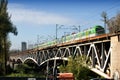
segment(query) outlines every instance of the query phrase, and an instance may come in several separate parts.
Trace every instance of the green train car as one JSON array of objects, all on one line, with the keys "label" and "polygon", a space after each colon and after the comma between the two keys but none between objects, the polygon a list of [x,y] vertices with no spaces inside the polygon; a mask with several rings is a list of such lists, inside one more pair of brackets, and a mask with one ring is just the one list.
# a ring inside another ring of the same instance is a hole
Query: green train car
[{"label": "green train car", "polygon": [[87,38],[95,36],[102,34],[106,33],[105,32],[104,28],[101,26],[97,25],[89,29],[85,30],[81,32],[79,32],[75,34],[70,35],[62,37],[61,41],[62,39],[61,43],[62,41],[62,43],[71,41],[76,40]]},{"label": "green train car", "polygon": [[[78,32],[78,33],[65,36],[62,37],[56,41],[56,40],[46,42],[38,46],[41,48],[52,46],[54,45],[63,43],[72,41],[76,40],[83,39],[95,36],[100,35],[105,33],[105,31],[103,27],[99,25],[97,25],[89,29],[85,30],[81,32]],[[57,43],[56,44],[56,42],[57,42]]]}]

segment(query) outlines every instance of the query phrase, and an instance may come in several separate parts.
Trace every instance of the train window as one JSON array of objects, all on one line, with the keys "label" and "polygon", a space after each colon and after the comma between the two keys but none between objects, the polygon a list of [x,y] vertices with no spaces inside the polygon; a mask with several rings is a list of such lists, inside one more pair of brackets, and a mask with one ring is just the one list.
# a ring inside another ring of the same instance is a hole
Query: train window
[{"label": "train window", "polygon": [[85,36],[85,33],[83,31],[82,36]]},{"label": "train window", "polygon": [[80,34],[79,32],[78,37],[81,37],[81,33]]},{"label": "train window", "polygon": [[86,31],[86,35],[90,34],[89,33],[89,31]]},{"label": "train window", "polygon": [[99,27],[97,29],[96,27],[96,32],[99,34],[105,33],[104,28],[100,27]]},{"label": "train window", "polygon": [[91,31],[89,31],[89,34],[91,34]]},{"label": "train window", "polygon": [[90,34],[90,31],[88,31],[88,34]]},{"label": "train window", "polygon": [[91,33],[94,34],[94,30],[95,32],[94,28],[92,31],[91,29]]},{"label": "train window", "polygon": [[77,34],[76,37],[77,39],[79,36],[79,34]]}]

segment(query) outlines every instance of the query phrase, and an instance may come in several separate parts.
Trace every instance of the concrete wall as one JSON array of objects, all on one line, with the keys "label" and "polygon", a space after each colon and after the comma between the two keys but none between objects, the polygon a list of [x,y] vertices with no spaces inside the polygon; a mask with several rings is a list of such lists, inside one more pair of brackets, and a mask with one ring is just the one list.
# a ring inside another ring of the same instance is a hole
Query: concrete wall
[{"label": "concrete wall", "polygon": [[119,71],[120,73],[120,42],[118,36],[112,36],[111,39],[111,59],[109,60],[111,60],[110,64],[111,62],[111,67],[110,68],[111,72],[111,76],[112,78],[116,78],[115,80],[120,80],[118,78],[115,77],[120,77],[119,74],[120,76]]}]

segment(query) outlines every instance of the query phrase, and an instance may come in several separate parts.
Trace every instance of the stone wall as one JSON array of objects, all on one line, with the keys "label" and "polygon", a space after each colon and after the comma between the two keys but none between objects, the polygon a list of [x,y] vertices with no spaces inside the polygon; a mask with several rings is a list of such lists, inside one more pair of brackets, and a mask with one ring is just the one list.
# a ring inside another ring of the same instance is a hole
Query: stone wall
[{"label": "stone wall", "polygon": [[111,60],[110,58],[111,67],[110,68],[111,72],[111,76],[112,78],[116,78],[116,79],[116,80],[120,80],[118,79],[117,78],[118,76],[120,78],[120,42],[119,38],[120,38],[117,34],[117,36],[112,36],[111,39],[111,58],[110,56]]}]

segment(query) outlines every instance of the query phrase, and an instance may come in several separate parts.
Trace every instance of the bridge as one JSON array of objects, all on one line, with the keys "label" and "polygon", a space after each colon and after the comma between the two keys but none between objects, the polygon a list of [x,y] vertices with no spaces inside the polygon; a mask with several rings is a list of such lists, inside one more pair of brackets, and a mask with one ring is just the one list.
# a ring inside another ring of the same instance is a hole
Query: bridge
[{"label": "bridge", "polygon": [[114,78],[118,80],[120,78],[119,74],[120,70],[120,66],[119,61],[120,53],[119,48],[120,50],[120,34],[102,34],[97,36],[85,38],[83,39],[70,41],[63,44],[64,43],[57,44],[47,47],[41,48],[39,47],[35,49],[28,50],[21,52],[18,53],[10,56],[10,60],[14,63],[16,62],[21,63],[33,62],[37,64],[38,66],[49,65],[51,64],[52,65],[55,67],[58,63],[60,63],[64,61],[68,61],[68,57],[73,56],[80,56],[85,55],[90,58],[91,64],[89,67],[92,71],[106,78]]}]

